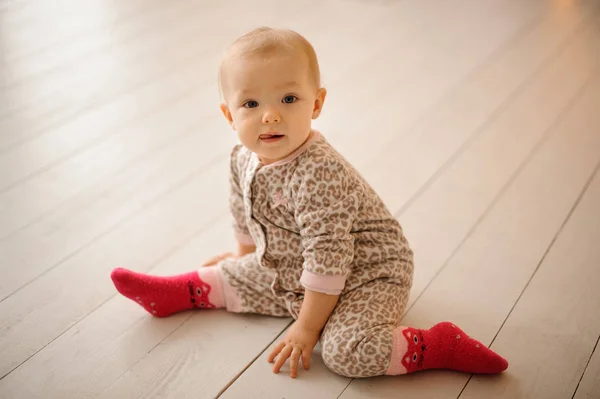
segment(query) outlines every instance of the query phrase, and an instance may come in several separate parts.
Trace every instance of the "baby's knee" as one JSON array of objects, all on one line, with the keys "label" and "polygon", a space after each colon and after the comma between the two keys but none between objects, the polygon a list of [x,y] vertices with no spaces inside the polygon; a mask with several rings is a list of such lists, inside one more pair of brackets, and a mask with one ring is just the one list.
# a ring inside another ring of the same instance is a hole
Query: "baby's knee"
[{"label": "baby's knee", "polygon": [[330,342],[322,344],[322,358],[325,365],[328,369],[337,374],[345,377],[354,378],[358,378],[359,371],[358,368],[352,365],[351,357],[346,350]]},{"label": "baby's knee", "polygon": [[347,334],[333,335],[322,338],[322,358],[324,363],[329,369],[335,373],[345,377],[356,378],[362,378],[380,375],[385,375],[391,355],[391,333],[387,334],[387,329],[382,326],[377,326],[362,333],[355,336],[346,336]]}]

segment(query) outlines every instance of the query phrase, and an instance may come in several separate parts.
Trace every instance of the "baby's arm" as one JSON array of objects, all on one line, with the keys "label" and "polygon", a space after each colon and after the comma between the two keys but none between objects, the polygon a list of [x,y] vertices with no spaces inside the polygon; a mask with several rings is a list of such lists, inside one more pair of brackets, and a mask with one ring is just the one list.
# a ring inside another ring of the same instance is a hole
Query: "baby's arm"
[{"label": "baby's arm", "polygon": [[297,322],[303,328],[310,331],[316,332],[320,334],[330,316],[338,301],[340,295],[331,295],[307,289],[305,289],[304,299]]},{"label": "baby's arm", "polygon": [[297,374],[298,364],[301,357],[304,368],[308,369],[312,352],[319,339],[321,333],[336,305],[345,285],[354,254],[354,238],[351,231],[361,200],[361,187],[355,184],[350,173],[342,164],[323,157],[310,162],[311,169],[302,170],[302,165],[297,167],[292,186],[292,194],[295,216],[302,242],[303,270],[300,281],[305,290],[304,298],[297,321],[289,329],[282,340],[276,344],[268,358],[268,362],[274,362],[273,371],[278,373],[286,360],[290,358],[290,377],[295,378]]},{"label": "baby's arm", "polygon": [[229,252],[224,253],[216,256],[206,261],[202,265],[202,267],[213,266],[219,262],[224,259],[231,258],[236,258],[241,257],[247,254],[255,252],[256,248],[254,245],[249,245],[243,244],[238,242],[238,249],[236,254]]},{"label": "baby's arm", "polygon": [[246,221],[243,197],[242,190],[240,184],[238,168],[238,158],[239,152],[243,147],[237,144],[232,150],[230,158],[230,171],[229,176],[230,190],[229,205],[230,211],[233,217],[233,225],[235,236],[237,243],[237,250],[235,253],[229,252],[218,255],[206,261],[202,266],[214,266],[220,261],[227,258],[234,258],[241,257],[247,254],[255,252],[256,248],[247,226]]},{"label": "baby's arm", "polygon": [[237,145],[232,151],[230,163],[230,174],[229,178],[230,184],[230,210],[234,219],[234,226],[237,245],[237,256],[240,257],[255,252],[256,247],[250,234],[246,222],[246,218],[242,190],[240,184],[239,178],[238,163],[235,159],[241,147]]},{"label": "baby's arm", "polygon": [[230,187],[229,206],[231,214],[233,218],[233,226],[236,239],[238,243],[238,254],[243,254],[254,251],[254,243],[246,223],[246,214],[240,178],[240,173],[239,168],[244,168],[239,163],[238,159],[241,146],[235,146],[232,152],[230,162],[229,181]]}]

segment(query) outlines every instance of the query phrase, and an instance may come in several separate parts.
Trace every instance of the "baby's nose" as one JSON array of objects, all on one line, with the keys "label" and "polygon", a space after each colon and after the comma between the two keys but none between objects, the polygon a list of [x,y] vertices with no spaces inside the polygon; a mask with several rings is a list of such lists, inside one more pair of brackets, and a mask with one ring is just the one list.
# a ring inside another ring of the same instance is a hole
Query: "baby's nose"
[{"label": "baby's nose", "polygon": [[273,112],[268,112],[264,115],[263,119],[264,123],[279,123],[281,120],[281,115],[280,117],[279,113]]}]

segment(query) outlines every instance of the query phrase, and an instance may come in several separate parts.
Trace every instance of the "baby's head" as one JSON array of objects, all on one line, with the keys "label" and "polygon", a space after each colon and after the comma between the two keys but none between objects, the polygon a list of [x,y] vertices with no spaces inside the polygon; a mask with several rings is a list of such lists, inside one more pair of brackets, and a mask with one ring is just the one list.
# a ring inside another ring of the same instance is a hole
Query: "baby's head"
[{"label": "baby's head", "polygon": [[244,145],[259,156],[263,163],[271,163],[286,157],[305,142],[309,137],[311,130],[311,121],[319,116],[326,96],[326,90],[320,86],[320,70],[314,49],[305,38],[293,31],[267,28],[259,28],[238,38],[225,53],[219,71],[219,85],[222,99],[221,110]]}]

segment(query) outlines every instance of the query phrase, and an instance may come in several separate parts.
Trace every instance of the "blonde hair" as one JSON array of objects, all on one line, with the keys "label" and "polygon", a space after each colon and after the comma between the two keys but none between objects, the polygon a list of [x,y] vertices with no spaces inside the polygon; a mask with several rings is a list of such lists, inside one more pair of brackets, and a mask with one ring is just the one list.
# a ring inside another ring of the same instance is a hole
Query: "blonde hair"
[{"label": "blonde hair", "polygon": [[308,40],[297,32],[287,29],[276,29],[268,27],[260,27],[249,32],[237,38],[231,45],[224,54],[219,67],[218,80],[219,90],[222,98],[224,98],[222,85],[224,72],[228,63],[235,57],[254,56],[268,56],[278,52],[295,52],[299,51],[307,57],[309,69],[312,79],[318,88],[321,84],[320,70],[315,50]]}]

